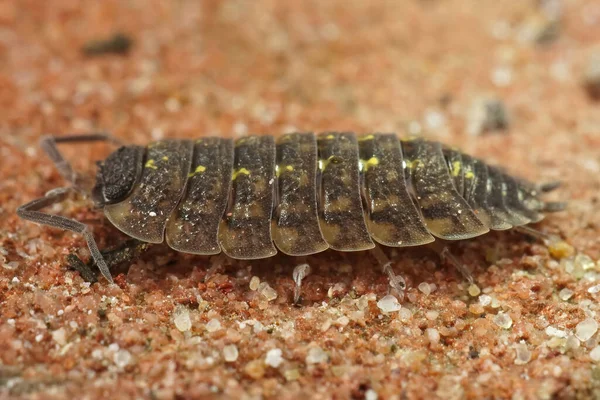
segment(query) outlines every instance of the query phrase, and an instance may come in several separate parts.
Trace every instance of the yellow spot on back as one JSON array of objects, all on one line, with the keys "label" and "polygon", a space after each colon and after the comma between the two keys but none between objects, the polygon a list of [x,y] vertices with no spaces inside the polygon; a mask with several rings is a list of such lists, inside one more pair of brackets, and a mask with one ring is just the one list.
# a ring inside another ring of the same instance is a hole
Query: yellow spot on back
[{"label": "yellow spot on back", "polygon": [[473,179],[475,175],[474,174],[472,170],[467,170],[465,173],[464,177],[467,179]]},{"label": "yellow spot on back", "polygon": [[319,169],[322,171],[324,171],[331,162],[335,162],[336,156],[332,155],[327,159],[319,159],[318,164]]},{"label": "yellow spot on back", "polygon": [[232,175],[232,180],[235,180],[240,174],[245,175],[250,175],[250,171],[249,171],[245,168],[239,168],[234,171]]},{"label": "yellow spot on back", "polygon": [[406,160],[406,165],[410,170],[417,168],[420,164],[420,160],[418,159],[414,159],[416,160]]},{"label": "yellow spot on back", "polygon": [[195,171],[188,174],[188,177],[192,177],[198,174],[203,173],[206,169],[206,167],[201,165],[200,165],[196,167]]},{"label": "yellow spot on back", "polygon": [[153,159],[148,159],[145,165],[146,168],[156,169],[158,168],[155,164],[155,160]]},{"label": "yellow spot on back", "polygon": [[377,157],[373,157],[368,160],[360,160],[360,169],[366,171],[371,167],[375,166],[379,164],[379,161]]},{"label": "yellow spot on back", "polygon": [[282,171],[283,170],[291,172],[295,170],[294,169],[292,165],[283,166],[277,165],[275,166],[276,170],[276,176],[279,177]]},{"label": "yellow spot on back", "polygon": [[331,140],[335,138],[335,135],[331,134],[329,135],[327,135],[326,138],[327,139]]},{"label": "yellow spot on back", "polygon": [[162,159],[164,161],[168,161],[169,157],[168,159],[168,156],[163,156]]},{"label": "yellow spot on back", "polygon": [[461,168],[461,162],[459,161],[454,161],[452,164],[452,172],[451,170],[452,176],[456,177],[459,176]]},{"label": "yellow spot on back", "polygon": [[365,136],[359,137],[358,141],[374,140],[372,139],[374,139],[374,135],[370,134],[371,135],[367,135]]}]

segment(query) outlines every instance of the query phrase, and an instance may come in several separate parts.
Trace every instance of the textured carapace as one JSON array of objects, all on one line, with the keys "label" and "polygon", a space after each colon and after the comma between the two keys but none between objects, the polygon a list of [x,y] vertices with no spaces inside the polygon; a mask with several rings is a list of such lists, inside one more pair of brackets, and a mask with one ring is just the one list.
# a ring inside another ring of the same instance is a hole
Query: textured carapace
[{"label": "textured carapace", "polygon": [[394,134],[371,134],[357,137],[354,133],[296,133],[279,136],[250,136],[236,140],[211,137],[195,140],[161,140],[142,148],[135,146],[122,147],[101,163],[94,197],[112,223],[127,235],[145,242],[160,243],[165,239],[170,247],[183,252],[208,255],[222,252],[235,259],[254,259],[274,256],[278,250],[289,255],[300,256],[318,253],[329,248],[340,251],[368,250],[375,246],[375,242],[392,247],[418,246],[432,242],[437,238],[448,240],[469,239],[493,230],[503,230],[542,220],[544,211],[552,211],[552,203],[545,203],[539,198],[542,188],[515,178],[479,160],[437,143],[421,139],[401,140]]}]

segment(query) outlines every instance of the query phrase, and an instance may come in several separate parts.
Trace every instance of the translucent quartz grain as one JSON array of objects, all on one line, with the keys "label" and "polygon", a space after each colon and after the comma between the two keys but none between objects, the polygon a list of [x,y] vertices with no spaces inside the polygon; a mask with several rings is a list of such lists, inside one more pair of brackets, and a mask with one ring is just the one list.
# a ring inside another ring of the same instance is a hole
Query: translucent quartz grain
[{"label": "translucent quartz grain", "polygon": [[324,352],[322,348],[318,347],[311,347],[308,352],[305,360],[307,364],[317,364],[321,363],[326,362],[328,361],[328,357],[327,353]]},{"label": "translucent quartz grain", "polygon": [[379,300],[377,303],[378,308],[382,311],[387,313],[399,311],[401,309],[401,305],[399,303],[397,298],[392,295],[386,295],[386,296]]},{"label": "translucent quartz grain", "polygon": [[580,340],[585,342],[589,339],[597,332],[598,328],[598,323],[593,319],[589,318],[582,321],[576,326],[575,333]]},{"label": "translucent quartz grain", "polygon": [[216,319],[211,319],[206,325],[206,330],[209,332],[215,332],[221,329],[222,327],[220,321]]},{"label": "translucent quartz grain", "polygon": [[277,348],[268,351],[265,358],[265,364],[274,368],[278,368],[284,360],[282,357],[282,350]]},{"label": "translucent quartz grain", "polygon": [[510,316],[507,314],[501,312],[496,315],[493,320],[495,324],[502,328],[507,329],[511,327],[513,322]]},{"label": "translucent quartz grain", "polygon": [[237,348],[236,345],[230,344],[232,345],[226,345],[223,349],[223,356],[225,361],[228,362],[235,362],[238,358],[239,353]]},{"label": "translucent quartz grain", "polygon": [[188,308],[184,306],[178,306],[175,308],[173,321],[177,329],[182,332],[185,332],[190,330],[192,326]]}]

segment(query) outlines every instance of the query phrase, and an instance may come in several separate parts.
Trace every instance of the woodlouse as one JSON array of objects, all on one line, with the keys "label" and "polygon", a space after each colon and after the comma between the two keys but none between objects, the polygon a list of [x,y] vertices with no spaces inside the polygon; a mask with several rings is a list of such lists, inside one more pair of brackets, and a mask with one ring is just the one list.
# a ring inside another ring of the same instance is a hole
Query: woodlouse
[{"label": "woodlouse", "polygon": [[[503,230],[541,221],[545,212],[562,210],[566,204],[541,201],[540,194],[556,188],[557,184],[537,185],[512,177],[498,168],[438,143],[421,139],[400,140],[395,134],[369,134],[358,137],[353,133],[328,132],[319,134],[295,133],[278,136],[249,136],[237,140],[209,137],[192,140],[161,139],[145,146],[123,145],[99,163],[92,199],[114,225],[129,236],[146,243],[161,243],[165,240],[170,247],[181,252],[208,255],[221,253],[236,259],[255,259],[273,256],[279,250],[291,256],[305,256],[326,250],[355,251],[375,249],[375,255],[382,264],[389,264],[376,244],[395,247],[418,246],[432,243],[435,239],[458,240],[472,238],[493,230]],[[96,141],[115,141],[104,133],[62,137],[48,136],[42,140],[42,147],[72,186],[51,191],[44,196],[20,207],[17,212],[21,218],[83,234],[96,264],[106,279],[112,281],[109,268],[86,225],[73,219],[41,212],[42,208],[63,200],[71,190],[78,189],[77,176],[57,148],[57,144]],[[403,290],[403,281],[385,265],[392,286]],[[301,267],[294,276],[298,286],[305,272]]]}]

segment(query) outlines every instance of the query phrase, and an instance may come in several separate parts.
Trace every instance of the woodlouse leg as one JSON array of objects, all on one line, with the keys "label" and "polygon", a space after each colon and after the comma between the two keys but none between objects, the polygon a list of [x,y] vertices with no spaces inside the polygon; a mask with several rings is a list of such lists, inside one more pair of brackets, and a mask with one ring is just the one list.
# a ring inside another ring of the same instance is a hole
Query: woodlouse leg
[{"label": "woodlouse leg", "polygon": [[87,225],[76,220],[61,216],[40,211],[42,209],[51,205],[61,202],[66,199],[69,193],[74,189],[70,187],[66,188],[59,188],[51,190],[43,197],[34,200],[24,205],[20,206],[17,210],[17,215],[21,218],[28,220],[41,225],[45,225],[74,232],[80,234],[85,238],[92,257],[104,277],[111,283],[114,283],[109,269],[102,255],[99,250],[95,240]]},{"label": "woodlouse leg", "polygon": [[88,134],[83,134],[63,136],[56,137],[51,135],[43,137],[40,141],[40,146],[48,156],[54,164],[60,175],[79,191],[81,191],[77,183],[77,174],[73,169],[70,163],[66,160],[58,149],[58,143],[85,143],[101,141],[104,142],[110,142],[116,145],[120,145],[123,143],[116,138],[106,133],[90,133]]},{"label": "woodlouse leg", "polygon": [[[135,239],[130,239],[123,244],[113,249],[100,251],[109,268],[112,269],[117,266],[126,262],[129,262],[138,257],[143,252],[147,250],[151,245],[150,243],[146,243]],[[67,258],[70,267],[78,271],[84,280],[93,283],[97,282],[96,276],[93,272],[92,267],[94,263],[93,259],[86,264],[75,254],[69,254]]]},{"label": "woodlouse leg", "polygon": [[547,246],[551,246],[564,241],[558,236],[544,233],[529,226],[520,226],[515,228],[515,230],[521,233],[534,238],[542,242]]},{"label": "woodlouse leg", "polygon": [[93,271],[90,265],[85,263],[75,254],[72,253],[67,255],[67,261],[70,269],[76,270],[85,281],[93,284],[97,282],[98,280],[96,275]]},{"label": "woodlouse leg", "polygon": [[442,261],[447,262],[453,265],[470,284],[474,284],[474,279],[471,272],[464,263],[463,263],[456,257],[452,254],[448,246],[444,246],[441,253],[440,252],[440,257]]},{"label": "woodlouse leg", "polygon": [[514,227],[515,231],[517,231],[528,236],[530,236],[545,242],[555,240],[556,238],[552,236],[535,229],[528,226],[517,226],[519,227]]},{"label": "woodlouse leg", "polygon": [[442,243],[439,240],[434,242],[427,245],[427,246],[438,254],[442,262],[446,262],[452,265],[470,284],[474,284],[474,279],[470,270],[455,256],[451,253],[450,248],[446,244]]},{"label": "woodlouse leg", "polygon": [[293,271],[293,279],[295,283],[294,292],[294,304],[298,304],[300,300],[301,288],[301,284],[303,279],[310,274],[311,270],[309,264],[304,263],[295,267]]},{"label": "woodlouse leg", "polygon": [[392,267],[392,262],[383,251],[380,246],[376,245],[373,249],[370,250],[371,253],[382,267],[382,271],[388,276],[389,281],[389,285],[392,290],[397,293],[400,298],[399,299],[401,302],[403,300],[406,287],[406,282],[402,276],[395,274]]},{"label": "woodlouse leg", "polygon": [[561,185],[561,181],[551,181],[553,182],[549,182],[538,185],[538,189],[542,192],[549,192],[554,190],[557,188]]},{"label": "woodlouse leg", "polygon": [[559,212],[564,210],[567,208],[568,204],[567,202],[544,202],[543,207],[543,211],[546,212]]}]

